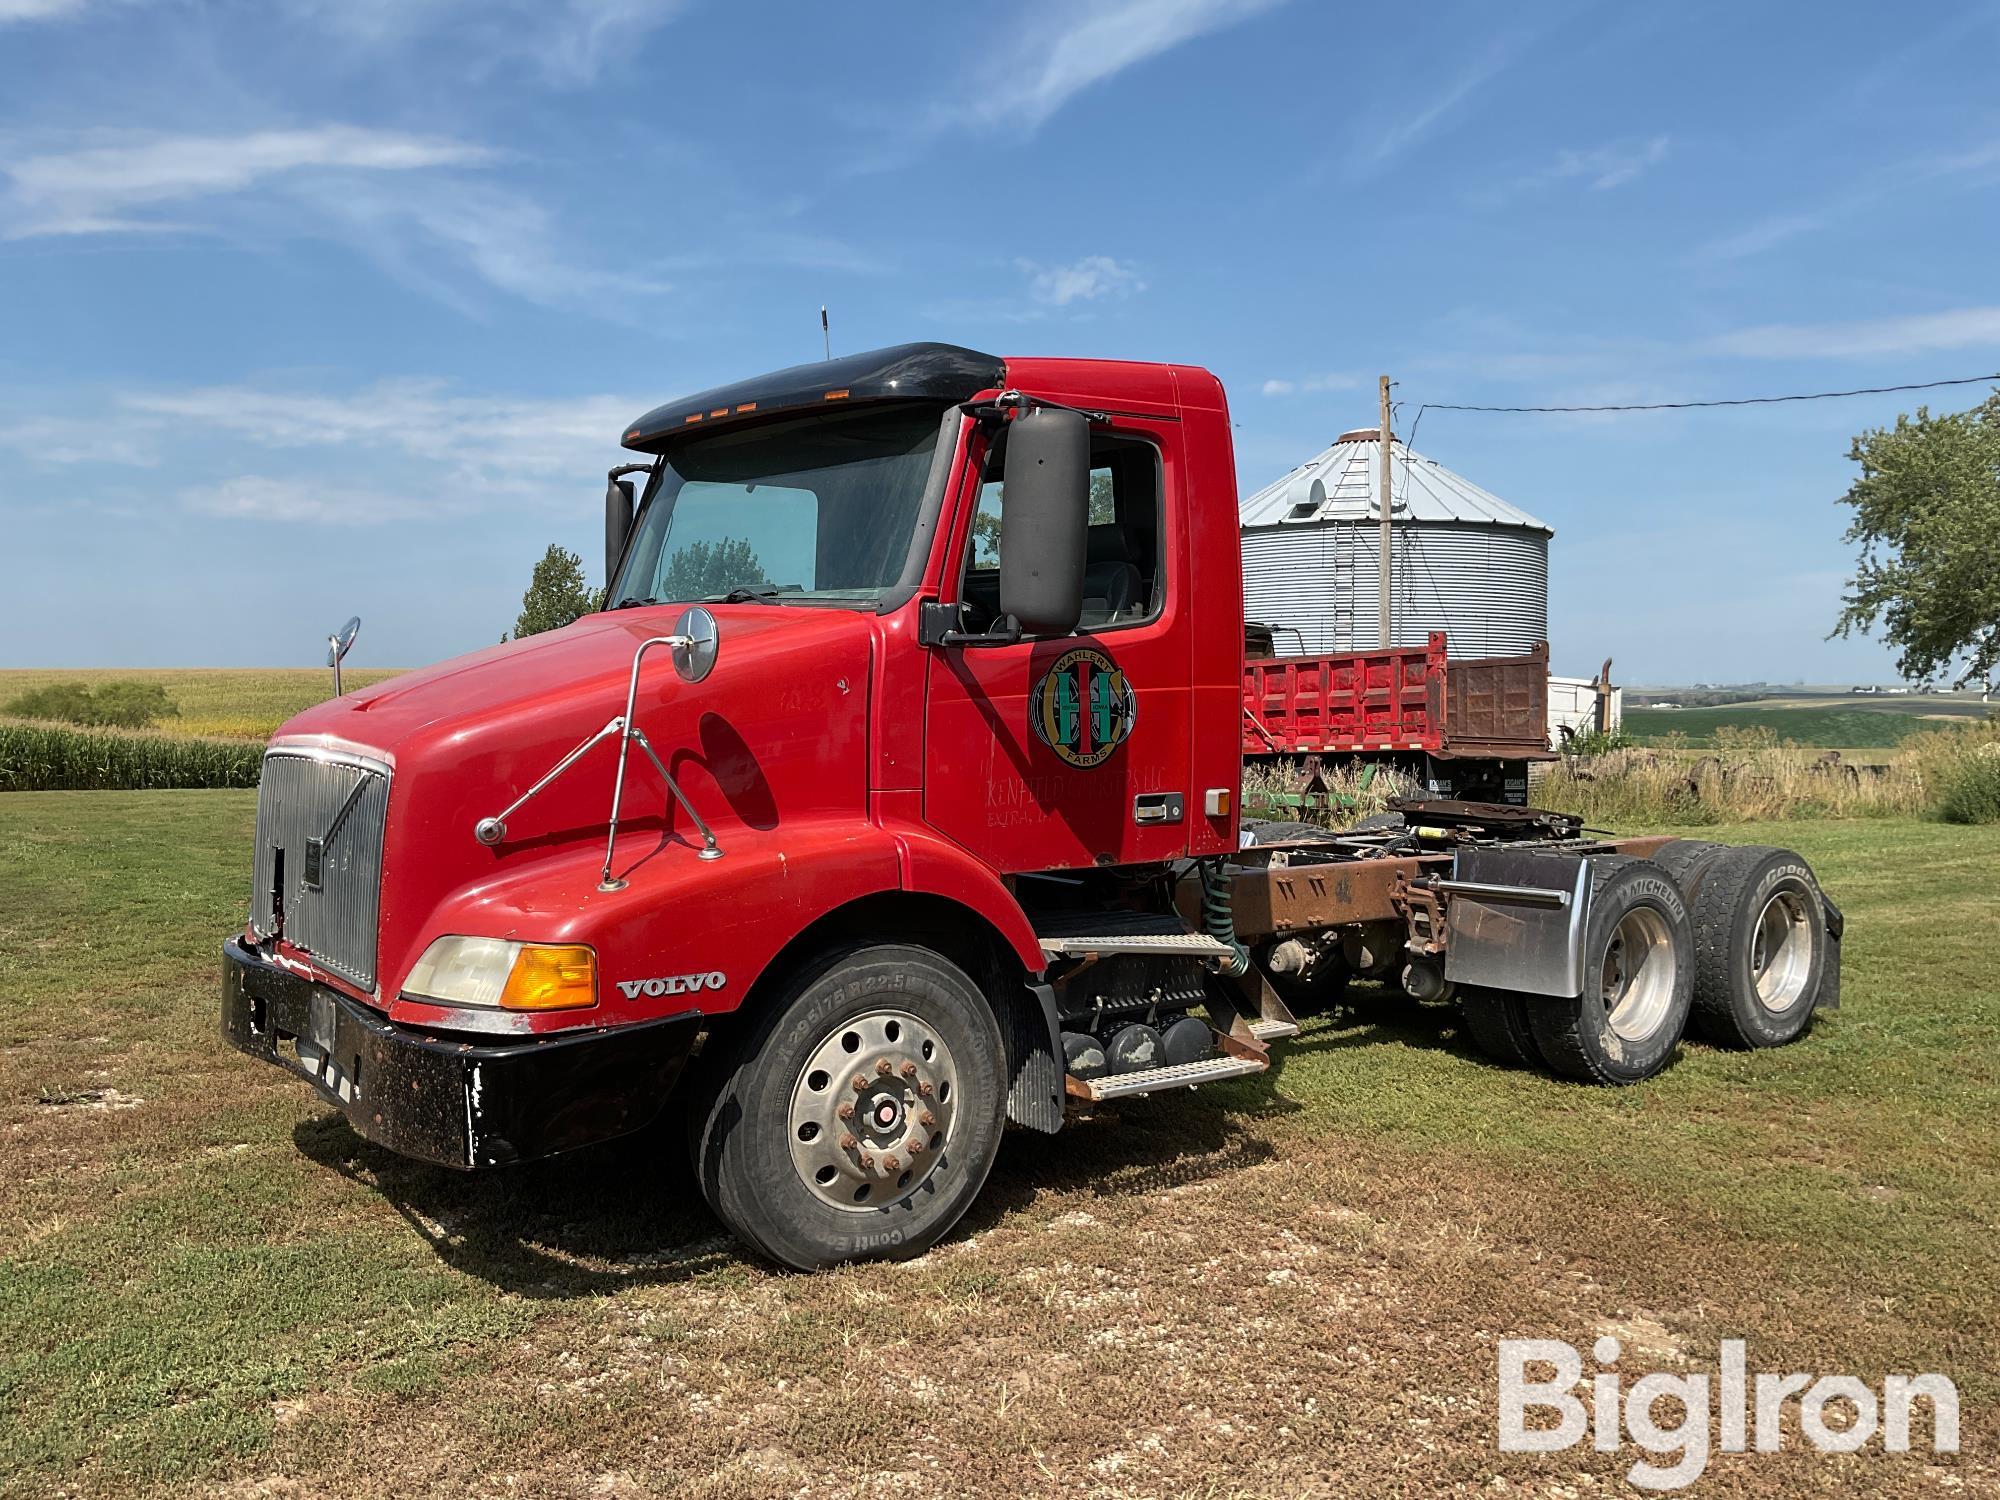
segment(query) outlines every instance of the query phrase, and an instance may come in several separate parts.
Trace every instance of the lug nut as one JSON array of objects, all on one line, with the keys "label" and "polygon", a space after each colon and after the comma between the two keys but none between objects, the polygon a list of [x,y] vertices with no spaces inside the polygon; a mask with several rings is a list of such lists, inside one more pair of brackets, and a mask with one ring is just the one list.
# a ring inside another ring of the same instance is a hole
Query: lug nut
[{"label": "lug nut", "polygon": [[918,1084],[918,1090],[921,1095],[927,1098],[931,1096],[933,1092],[933,1085],[927,1080],[920,1080]]},{"label": "lug nut", "polygon": [[917,1073],[917,1066],[914,1061],[907,1060],[900,1066],[900,1075],[906,1079],[914,1078]]},{"label": "lug nut", "polygon": [[864,1169],[872,1169],[874,1165],[874,1158],[872,1154],[864,1152],[859,1155],[859,1165]]},{"label": "lug nut", "polygon": [[933,1112],[927,1109],[921,1112],[918,1117],[920,1124],[928,1130],[936,1124],[936,1118]]},{"label": "lug nut", "polygon": [[920,1155],[924,1149],[924,1142],[921,1136],[912,1136],[905,1144],[907,1150],[912,1159]]},{"label": "lug nut", "polygon": [[883,1167],[886,1172],[893,1173],[899,1171],[901,1163],[893,1153],[883,1157]]},{"label": "lug nut", "polygon": [[869,1087],[869,1081],[865,1075],[857,1073],[851,1081],[852,1088],[857,1092],[863,1092]]},{"label": "lug nut", "polygon": [[875,1068],[878,1076],[889,1076],[893,1070],[893,1064],[886,1058],[878,1059]]},{"label": "lug nut", "polygon": [[839,1145],[842,1150],[853,1151],[859,1144],[857,1138],[851,1133],[845,1133],[840,1139]]},{"label": "lug nut", "polygon": [[841,1121],[848,1121],[852,1119],[855,1111],[852,1101],[844,1101],[837,1107],[836,1114]]}]

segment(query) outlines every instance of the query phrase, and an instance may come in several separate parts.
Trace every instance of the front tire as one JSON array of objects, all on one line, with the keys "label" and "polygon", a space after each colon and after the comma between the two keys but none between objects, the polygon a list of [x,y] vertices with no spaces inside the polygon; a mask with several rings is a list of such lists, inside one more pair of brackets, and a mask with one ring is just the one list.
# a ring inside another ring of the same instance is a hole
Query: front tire
[{"label": "front tire", "polygon": [[1686,903],[1676,882],[1653,861],[1608,854],[1590,860],[1592,885],[1584,951],[1583,991],[1576,999],[1540,999],[1527,1007],[1536,1043],[1549,1065],[1559,1072],[1590,1083],[1624,1085],[1656,1075],[1671,1060],[1688,1023],[1693,991],[1692,932]]},{"label": "front tire", "polygon": [[742,1241],[774,1261],[804,1271],[859,1260],[908,1258],[921,1254],[950,1230],[974,1201],[995,1161],[1004,1121],[1003,1043],[994,1010],[968,976],[940,955],[907,945],[847,948],[807,965],[715,1065],[726,1071],[692,1122],[696,1175],[713,1210]]}]

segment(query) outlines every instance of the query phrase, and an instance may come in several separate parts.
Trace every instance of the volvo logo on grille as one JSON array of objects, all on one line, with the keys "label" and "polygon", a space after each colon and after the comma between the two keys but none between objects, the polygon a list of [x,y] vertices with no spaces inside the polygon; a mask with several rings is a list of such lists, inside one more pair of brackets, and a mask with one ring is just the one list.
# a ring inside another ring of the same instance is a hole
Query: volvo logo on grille
[{"label": "volvo logo on grille", "polygon": [[634,1000],[642,996],[653,997],[694,993],[704,990],[721,990],[727,983],[725,974],[719,970],[710,972],[659,977],[633,981],[618,981],[617,986],[627,1000]]}]

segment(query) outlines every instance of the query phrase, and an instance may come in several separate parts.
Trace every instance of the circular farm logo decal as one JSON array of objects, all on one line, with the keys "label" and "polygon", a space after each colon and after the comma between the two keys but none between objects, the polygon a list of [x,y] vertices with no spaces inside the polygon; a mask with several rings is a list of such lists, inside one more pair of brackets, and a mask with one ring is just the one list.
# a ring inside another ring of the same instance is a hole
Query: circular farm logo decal
[{"label": "circular farm logo decal", "polygon": [[1037,736],[1067,764],[1087,769],[1102,764],[1131,733],[1135,715],[1134,697],[1122,671],[1102,652],[1090,647],[1077,647],[1062,654],[1037,684],[1030,698],[1031,719]]}]

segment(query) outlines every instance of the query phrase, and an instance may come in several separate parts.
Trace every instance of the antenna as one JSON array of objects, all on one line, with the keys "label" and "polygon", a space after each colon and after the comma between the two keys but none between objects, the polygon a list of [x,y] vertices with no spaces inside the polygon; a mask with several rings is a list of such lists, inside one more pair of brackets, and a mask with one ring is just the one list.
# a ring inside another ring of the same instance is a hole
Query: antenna
[{"label": "antenna", "polygon": [[820,310],[824,348],[824,356],[828,361],[831,357],[830,346],[830,329],[827,306],[823,304]]}]

